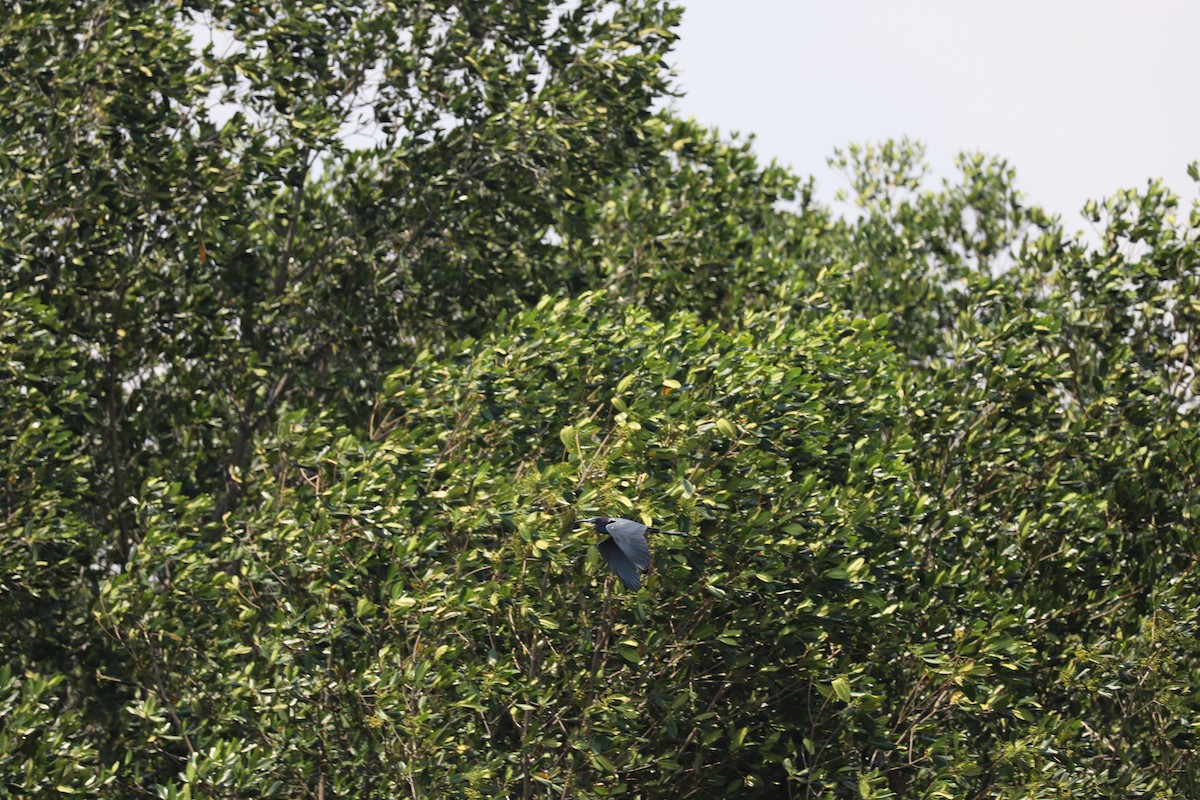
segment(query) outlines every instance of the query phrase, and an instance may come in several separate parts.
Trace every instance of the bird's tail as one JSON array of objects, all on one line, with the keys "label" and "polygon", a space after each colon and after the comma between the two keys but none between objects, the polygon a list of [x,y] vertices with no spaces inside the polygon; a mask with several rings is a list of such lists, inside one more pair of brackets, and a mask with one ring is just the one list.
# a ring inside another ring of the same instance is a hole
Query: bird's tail
[{"label": "bird's tail", "polygon": [[653,527],[649,527],[646,529],[650,532],[680,536],[687,536],[688,534],[679,531],[667,530],[659,528]]}]

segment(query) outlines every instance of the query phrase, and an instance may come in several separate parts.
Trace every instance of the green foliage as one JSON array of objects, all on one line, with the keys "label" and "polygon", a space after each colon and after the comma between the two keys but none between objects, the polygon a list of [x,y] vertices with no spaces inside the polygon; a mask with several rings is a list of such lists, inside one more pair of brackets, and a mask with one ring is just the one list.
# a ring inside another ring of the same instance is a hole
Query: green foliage
[{"label": "green foliage", "polygon": [[[800,185],[796,178],[775,163],[761,168],[747,143],[728,143],[693,122],[662,118],[649,128],[656,155],[586,207],[587,226],[569,231],[564,243],[569,266],[579,275],[598,268],[602,273],[599,285],[647,308],[668,312],[683,305],[706,317],[736,318],[747,307],[772,307],[792,294],[797,261],[815,260],[821,233],[831,224],[827,213],[811,201],[811,185]],[[798,201],[797,213],[780,213],[781,205]]]},{"label": "green foliage", "polygon": [[[219,547],[203,545],[209,511],[158,485],[139,511],[147,535],[125,573],[104,581],[104,626],[139,633],[127,641],[131,659],[164,683],[146,688],[134,750],[149,755],[169,740],[190,764],[216,731],[241,743],[236,784],[263,793],[273,778],[291,795],[325,781],[335,794],[360,794],[370,786],[418,795],[511,794],[529,780],[558,792],[620,785],[614,773],[636,770],[646,791],[667,792],[682,779],[699,791],[720,791],[749,757],[759,764],[746,779],[763,789],[782,786],[805,736],[821,741],[850,726],[844,703],[827,699],[830,685],[866,670],[870,649],[860,632],[890,626],[867,563],[894,546],[864,520],[893,514],[903,492],[894,474],[899,459],[865,443],[888,438],[884,404],[864,397],[888,357],[873,328],[832,319],[807,332],[765,315],[749,317],[738,334],[725,334],[685,317],[664,326],[637,309],[606,315],[607,298],[545,304],[512,320],[511,331],[443,360],[426,356],[389,377],[378,404],[379,434],[369,442],[300,415],[288,420],[277,447],[259,450],[243,479],[259,503],[243,517],[225,517]],[[575,503],[690,519],[698,541],[659,551],[659,601],[616,596],[588,535],[571,527]],[[763,710],[787,702],[800,691],[812,709],[787,722]],[[172,763],[164,759],[158,781],[169,781]],[[296,718],[296,698],[313,710]]]},{"label": "green foliage", "polygon": [[905,141],[874,146],[851,146],[846,153],[839,151],[829,164],[844,172],[853,189],[861,215],[856,221],[844,223],[844,247],[835,252],[829,272],[818,277],[823,289],[845,307],[867,315],[887,313],[901,346],[913,359],[940,359],[947,354],[943,335],[959,323],[958,316],[970,294],[972,281],[1009,268],[1022,246],[1044,234],[1058,241],[1062,234],[1040,209],[1027,206],[1015,186],[1015,171],[1003,161],[978,154],[960,156],[956,162],[962,176],[959,183],[946,182],[940,191],[926,191],[923,186],[928,171],[921,146]]},{"label": "green foliage", "polygon": [[[1200,442],[1195,425],[1200,213],[1156,182],[1086,207],[1100,245],[1087,247],[1018,193],[1014,170],[1001,160],[964,154],[959,178],[928,189],[921,147],[903,140],[837,154],[859,212],[845,219],[814,203],[810,186],[738,143],[651,109],[670,90],[663,62],[679,12],[660,3],[124,2],[19,3],[0,20],[0,210],[7,223],[0,268],[0,785],[14,796],[627,797],[1192,797],[1200,795],[1197,531]],[[641,592],[621,590],[577,518],[597,511],[661,522],[691,535],[652,539],[654,563]]]},{"label": "green foliage", "polygon": [[[233,507],[241,492],[231,474],[244,467],[252,437],[272,424],[284,404],[337,405],[353,416],[374,379],[406,351],[481,331],[502,308],[530,302],[561,285],[551,231],[564,229],[579,207],[640,159],[653,100],[666,89],[663,56],[677,12],[649,3],[473,3],[466,13],[454,4],[408,3],[146,3],[132,9],[109,0],[20,6],[2,22],[4,49],[1,213],[20,227],[1,243],[7,286],[32,294],[59,314],[84,373],[85,391],[96,400],[110,482],[95,504],[121,531],[115,558],[125,559],[135,537],[125,500],[149,476],[186,473],[190,491],[220,492],[219,511]],[[349,151],[342,139],[360,126],[380,133],[373,148]]]}]

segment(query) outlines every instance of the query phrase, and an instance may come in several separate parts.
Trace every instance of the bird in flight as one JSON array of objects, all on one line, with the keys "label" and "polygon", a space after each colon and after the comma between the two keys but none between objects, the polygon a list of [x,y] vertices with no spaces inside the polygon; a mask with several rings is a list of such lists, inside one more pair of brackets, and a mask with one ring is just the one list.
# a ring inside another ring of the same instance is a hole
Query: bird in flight
[{"label": "bird in flight", "polygon": [[579,523],[594,525],[596,532],[609,537],[598,544],[599,552],[616,575],[628,588],[636,590],[642,585],[639,573],[650,567],[650,554],[645,536],[647,532],[684,536],[682,532],[651,527],[629,519],[600,516],[583,519]]}]

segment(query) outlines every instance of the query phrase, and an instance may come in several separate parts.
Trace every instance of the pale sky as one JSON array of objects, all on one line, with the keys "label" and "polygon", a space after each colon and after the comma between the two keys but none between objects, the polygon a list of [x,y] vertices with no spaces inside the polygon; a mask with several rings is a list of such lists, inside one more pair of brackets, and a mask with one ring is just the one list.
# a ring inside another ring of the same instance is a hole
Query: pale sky
[{"label": "pale sky", "polygon": [[819,198],[829,203],[844,181],[825,164],[835,147],[907,136],[923,141],[937,176],[951,175],[954,154],[966,149],[1005,157],[1017,170],[1018,186],[1031,201],[1062,215],[1068,231],[1087,227],[1078,213],[1086,200],[1103,198],[1120,188],[1145,186],[1148,178],[1160,177],[1190,205],[1198,190],[1186,173],[1187,164],[1200,159],[1200,3],[1195,0],[974,0],[811,2],[807,0],[684,0],[686,10],[672,62],[685,95],[673,104],[678,112],[728,133],[756,134],[755,151],[766,160],[774,158],[800,175],[816,177]]}]

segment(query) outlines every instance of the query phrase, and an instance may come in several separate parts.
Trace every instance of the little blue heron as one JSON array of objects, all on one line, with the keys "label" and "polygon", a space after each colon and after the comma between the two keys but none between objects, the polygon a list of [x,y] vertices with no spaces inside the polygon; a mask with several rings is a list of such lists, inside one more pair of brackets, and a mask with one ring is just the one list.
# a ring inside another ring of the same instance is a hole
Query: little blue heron
[{"label": "little blue heron", "polygon": [[583,519],[580,523],[593,524],[597,533],[610,536],[598,545],[599,551],[608,565],[626,586],[636,591],[641,584],[639,572],[647,570],[651,564],[649,548],[645,536],[646,532],[685,536],[682,532],[651,527],[629,519],[600,516]]}]

